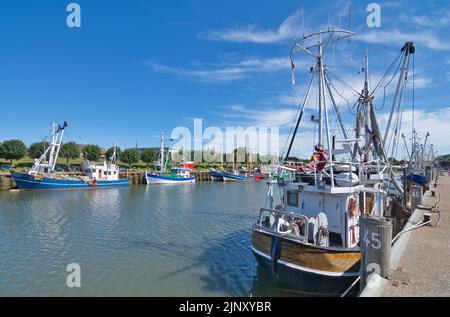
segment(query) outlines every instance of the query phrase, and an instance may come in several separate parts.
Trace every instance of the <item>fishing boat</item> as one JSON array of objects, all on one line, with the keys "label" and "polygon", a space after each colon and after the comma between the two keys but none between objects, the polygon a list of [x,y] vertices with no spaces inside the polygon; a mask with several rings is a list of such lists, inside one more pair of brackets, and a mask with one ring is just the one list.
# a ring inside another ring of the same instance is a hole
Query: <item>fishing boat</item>
[{"label": "fishing boat", "polygon": [[[165,134],[161,133],[161,137],[160,162],[160,173],[150,173],[146,171],[145,174],[146,183],[150,185],[157,184],[190,184],[196,182],[196,178],[191,176],[191,169],[184,167],[176,167],[171,169],[171,173],[166,173],[167,163],[165,152],[164,143],[164,135]],[[193,164],[185,164],[185,166],[190,166]]]},{"label": "fishing boat", "polygon": [[215,181],[223,181],[223,176],[222,172],[214,170],[210,170],[209,174],[210,174],[212,180]]},{"label": "fishing boat", "polygon": [[[386,186],[393,185],[402,196],[403,190],[394,174],[383,142],[374,108],[368,73],[368,59],[366,54],[364,90],[358,92],[355,137],[349,136],[334,96],[330,71],[324,62],[324,51],[327,46],[354,35],[351,31],[331,29],[307,35],[300,40],[296,40],[291,51],[292,68],[294,72],[294,56],[300,52],[305,52],[314,58],[315,65],[311,67],[309,83],[301,104],[293,133],[283,161],[280,163],[278,175],[288,174],[288,179],[280,177],[270,182],[265,205],[259,212],[259,218],[252,228],[252,250],[259,264],[271,273],[275,282],[280,284],[284,287],[297,289],[306,294],[319,295],[341,295],[360,275],[360,261],[361,257],[359,219],[361,215],[368,214],[383,217],[396,201],[394,197],[388,197]],[[317,126],[318,140],[310,163],[298,166],[287,164],[314,82],[318,83],[316,104],[318,113]],[[330,108],[333,109],[342,139],[331,138]],[[409,54],[413,52],[412,43],[407,43],[402,50],[403,59],[409,60]],[[280,205],[273,206],[275,187],[278,187]],[[399,76],[399,85],[404,85],[406,66]],[[397,108],[401,99],[396,96],[393,107]],[[319,50],[313,53],[312,48]]]},{"label": "fishing boat", "polygon": [[253,177],[240,174],[239,171],[234,171],[236,172],[223,172],[221,173],[223,177],[223,181],[226,182],[246,181],[250,181],[253,180]]},{"label": "fishing boat", "polygon": [[64,133],[67,124],[65,121],[62,126],[53,124],[52,129],[52,140],[50,145],[39,159],[38,158],[28,173],[21,173],[13,172],[12,177],[20,190],[57,190],[80,189],[92,189],[110,187],[114,187],[129,186],[130,184],[128,180],[119,179],[119,168],[115,163],[115,151],[110,161],[99,165],[87,162],[83,166],[84,173],[81,175],[72,175],[55,172],[55,167],[61,146]]},{"label": "fishing boat", "polygon": [[[417,131],[413,127],[411,141],[411,146],[409,150],[405,135],[402,135],[405,143],[405,149],[409,157],[406,177],[407,181],[416,185],[425,186],[429,179],[426,174],[427,166],[427,161],[425,158],[425,150],[427,146],[428,139],[430,135],[429,133],[426,134],[424,143],[422,145],[420,142],[420,138]],[[432,152],[432,146],[430,150]]]}]

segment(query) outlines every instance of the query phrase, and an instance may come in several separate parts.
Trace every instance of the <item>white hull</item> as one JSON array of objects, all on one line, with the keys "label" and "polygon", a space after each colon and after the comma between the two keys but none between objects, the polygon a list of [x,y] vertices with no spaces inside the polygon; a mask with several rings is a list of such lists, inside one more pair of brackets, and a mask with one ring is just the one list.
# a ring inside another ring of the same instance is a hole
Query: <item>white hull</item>
[{"label": "white hull", "polygon": [[232,178],[231,178],[224,176],[223,179],[224,182],[236,182],[239,180]]},{"label": "white hull", "polygon": [[190,178],[182,179],[184,178],[175,179],[171,179],[155,175],[147,174],[146,175],[146,180],[147,184],[151,185],[166,184],[191,184],[196,182],[195,178]]}]

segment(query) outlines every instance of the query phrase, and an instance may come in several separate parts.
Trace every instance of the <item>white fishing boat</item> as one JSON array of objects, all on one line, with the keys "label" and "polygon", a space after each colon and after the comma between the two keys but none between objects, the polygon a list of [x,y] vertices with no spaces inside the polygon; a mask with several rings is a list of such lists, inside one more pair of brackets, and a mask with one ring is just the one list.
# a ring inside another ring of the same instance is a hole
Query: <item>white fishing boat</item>
[{"label": "white fishing boat", "polygon": [[160,163],[160,173],[150,173],[146,171],[145,174],[146,183],[150,185],[160,184],[166,184],[164,185],[173,184],[191,184],[196,182],[196,178],[191,176],[191,169],[184,167],[178,167],[172,168],[170,173],[166,173],[168,159],[166,159],[170,152],[165,156],[164,139],[164,135],[161,131],[161,136]]},{"label": "white fishing boat", "polygon": [[[276,281],[299,289],[306,294],[339,295],[360,275],[360,247],[359,219],[362,214],[370,214],[380,217],[384,217],[390,203],[399,202],[393,198],[389,197],[386,188],[392,184],[401,196],[403,190],[393,172],[384,148],[373,103],[368,73],[368,58],[366,53],[365,77],[364,86],[358,93],[356,123],[356,136],[349,136],[335,99],[331,73],[324,61],[325,49],[341,40],[353,36],[352,31],[329,29],[308,35],[295,42],[291,52],[293,70],[296,53],[303,52],[314,58],[315,65],[311,69],[309,83],[300,107],[298,116],[284,160],[280,165],[278,174],[288,173],[288,178],[279,178],[275,181],[270,182],[265,207],[260,210],[259,219],[253,227],[252,250],[260,265],[268,269]],[[299,166],[286,164],[291,152],[314,82],[318,82],[317,93],[318,99],[316,103],[318,115],[317,126],[318,142],[315,147],[312,162]],[[342,139],[336,139],[331,135],[330,110],[333,109]],[[414,48],[412,43],[407,43],[402,51],[404,66]],[[278,187],[280,205],[273,206],[275,187]],[[406,65],[399,77],[399,85],[404,85]]]}]

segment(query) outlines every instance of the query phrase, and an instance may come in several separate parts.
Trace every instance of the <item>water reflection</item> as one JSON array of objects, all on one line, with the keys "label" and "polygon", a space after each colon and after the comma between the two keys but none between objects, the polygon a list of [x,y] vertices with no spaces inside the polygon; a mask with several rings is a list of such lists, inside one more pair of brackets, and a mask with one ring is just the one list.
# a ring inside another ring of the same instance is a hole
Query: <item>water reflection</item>
[{"label": "water reflection", "polygon": [[[130,188],[87,191],[71,191],[40,193],[0,193],[0,249],[2,253],[0,264],[0,296],[20,295],[25,296],[199,296],[247,296],[255,285],[263,280],[258,277],[256,262],[251,252],[251,226],[256,221],[258,208],[264,200],[267,186],[263,183],[201,183],[194,185],[170,186],[135,186]],[[65,287],[66,265],[73,262],[80,263],[82,270],[82,288],[75,290]]]}]

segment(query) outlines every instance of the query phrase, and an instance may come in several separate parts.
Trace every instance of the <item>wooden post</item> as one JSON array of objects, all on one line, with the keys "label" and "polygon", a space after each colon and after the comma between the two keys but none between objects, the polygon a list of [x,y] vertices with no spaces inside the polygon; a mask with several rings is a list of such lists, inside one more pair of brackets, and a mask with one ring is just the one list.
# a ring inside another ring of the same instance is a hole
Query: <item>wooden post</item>
[{"label": "wooden post", "polygon": [[391,240],[392,242],[392,222],[386,218],[365,214],[360,218],[361,264],[360,272],[361,276],[360,287],[361,291],[366,287],[368,278],[372,273],[376,273],[383,278],[387,278],[390,274]]}]

